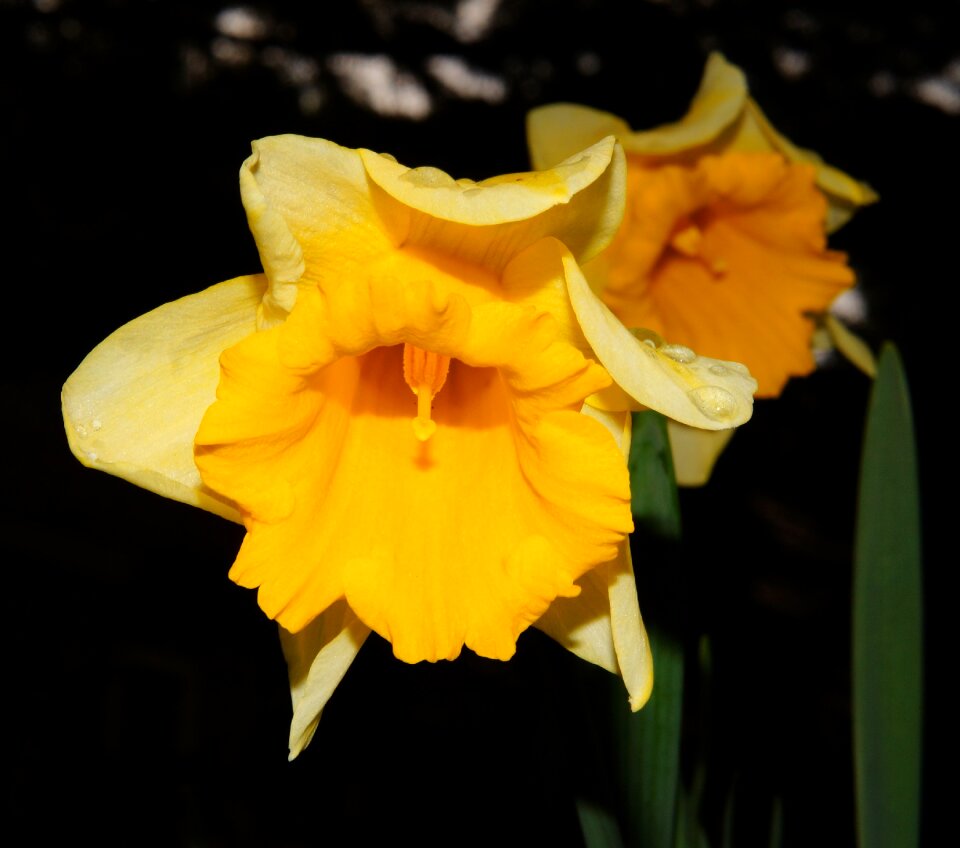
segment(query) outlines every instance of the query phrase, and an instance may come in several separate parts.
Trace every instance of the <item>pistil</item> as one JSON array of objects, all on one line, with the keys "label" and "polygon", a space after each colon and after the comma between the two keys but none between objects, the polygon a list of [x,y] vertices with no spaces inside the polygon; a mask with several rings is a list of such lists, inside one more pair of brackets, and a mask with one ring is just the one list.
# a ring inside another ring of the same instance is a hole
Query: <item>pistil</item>
[{"label": "pistil", "polygon": [[430,439],[436,430],[436,424],[431,417],[432,403],[433,399],[443,386],[449,372],[450,360],[448,356],[427,351],[410,344],[404,344],[403,367],[404,379],[417,398],[417,415],[412,422],[413,431],[417,439],[424,443]]}]

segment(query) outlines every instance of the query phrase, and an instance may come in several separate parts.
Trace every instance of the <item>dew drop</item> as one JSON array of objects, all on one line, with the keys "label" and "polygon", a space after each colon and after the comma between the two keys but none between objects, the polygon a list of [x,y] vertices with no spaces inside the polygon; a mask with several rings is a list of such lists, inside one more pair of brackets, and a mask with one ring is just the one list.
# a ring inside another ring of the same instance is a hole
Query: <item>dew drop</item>
[{"label": "dew drop", "polygon": [[96,461],[98,458],[98,453],[91,451],[84,451],[85,455],[87,456],[90,461]]},{"label": "dew drop", "polygon": [[95,432],[101,430],[102,426],[102,422],[98,419],[94,419],[91,423],[92,428]]},{"label": "dew drop", "polygon": [[726,366],[718,364],[714,364],[709,367],[710,373],[717,376],[723,376],[728,374],[729,370]]},{"label": "dew drop", "polygon": [[656,342],[652,339],[643,339],[643,343],[651,348],[656,349],[657,347]]},{"label": "dew drop", "polygon": [[737,410],[738,404],[734,395],[725,389],[714,386],[704,386],[690,391],[688,395],[693,403],[707,418],[717,421],[721,421],[732,417]]},{"label": "dew drop", "polygon": [[401,175],[400,179],[414,184],[418,186],[430,188],[445,187],[449,187],[455,185],[455,181],[448,174],[437,168],[425,166],[412,169],[407,171]]},{"label": "dew drop", "polygon": [[672,359],[683,364],[691,363],[697,359],[697,356],[693,350],[685,346],[677,344],[665,344],[660,347],[660,352]]},{"label": "dew drop", "polygon": [[75,431],[81,438],[85,438],[88,434],[87,428],[81,424],[75,424]]}]

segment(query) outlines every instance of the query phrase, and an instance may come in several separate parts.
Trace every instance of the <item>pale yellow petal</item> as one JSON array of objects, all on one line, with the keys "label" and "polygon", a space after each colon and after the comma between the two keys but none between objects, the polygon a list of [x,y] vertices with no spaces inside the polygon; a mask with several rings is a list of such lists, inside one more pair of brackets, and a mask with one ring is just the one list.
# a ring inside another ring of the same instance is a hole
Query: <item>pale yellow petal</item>
[{"label": "pale yellow petal", "polygon": [[552,104],[531,110],[527,118],[527,137],[532,161],[537,168],[549,167],[577,150],[584,148],[606,135],[615,134],[627,153],[647,157],[672,156],[713,143],[738,120],[747,98],[747,87],[744,75],[740,69],[726,61],[721,54],[713,52],[708,59],[699,88],[686,114],[680,120],[648,130],[633,131],[623,119],[610,113],[575,104],[565,103]]},{"label": "pale yellow petal", "polygon": [[563,258],[567,251],[562,243],[552,238],[544,238],[530,246],[513,258],[504,270],[500,283],[500,289],[504,297],[511,302],[532,304],[540,311],[548,312],[558,323],[565,338],[589,356],[590,350],[571,305],[567,287]]},{"label": "pale yellow petal", "polygon": [[825,163],[821,156],[814,151],[798,147],[775,129],[752,98],[748,98],[734,136],[728,140],[728,149],[744,151],[778,151],[790,161],[811,164],[816,168],[816,185],[823,191],[829,202],[826,224],[827,233],[834,232],[848,220],[858,207],[876,202],[880,198],[872,187]]},{"label": "pale yellow petal", "polygon": [[576,263],[567,254],[564,264],[571,302],[583,332],[594,353],[616,383],[637,403],[692,426],[713,430],[726,429],[743,423],[751,417],[756,383],[744,365],[699,356],[684,346],[658,343],[653,334],[642,340],[625,328],[593,292]]},{"label": "pale yellow petal", "polygon": [[617,559],[590,571],[578,580],[582,592],[575,598],[557,598],[534,626],[549,635],[565,648],[585,660],[623,678],[632,711],[640,709],[649,698],[653,684],[653,665],[649,642],[640,613],[628,540],[621,544]]},{"label": "pale yellow petal", "polygon": [[581,413],[596,420],[605,426],[613,437],[625,461],[629,458],[632,425],[632,418],[629,411],[612,411],[600,409],[585,403],[581,409]]},{"label": "pale yellow petal", "polygon": [[533,167],[539,170],[550,168],[608,136],[625,137],[631,132],[629,125],[622,119],[610,113],[577,104],[565,103],[555,103],[535,108],[528,113],[526,123],[528,149]]},{"label": "pale yellow petal", "polygon": [[338,601],[299,632],[291,633],[280,627],[281,645],[287,662],[293,710],[289,740],[289,760],[293,759],[306,748],[315,733],[322,711],[351,664],[370,631],[357,617],[344,601]]},{"label": "pale yellow petal", "polygon": [[[628,693],[631,710],[639,710],[649,697],[653,682],[652,655],[640,612],[628,539],[619,546],[617,558],[585,574],[578,582],[581,588],[581,594],[574,598],[558,598],[535,625],[577,656],[622,677]],[[605,412],[584,404],[581,412],[603,424],[614,438],[625,460],[630,452],[631,416],[629,412]]]},{"label": "pale yellow petal", "polygon": [[[359,151],[371,179],[393,203],[405,210],[409,218],[396,214],[385,222],[396,244],[427,249],[484,267],[498,276],[514,257],[544,237],[556,237],[581,261],[587,261],[608,246],[621,222],[625,200],[625,162],[622,150],[612,138],[606,138],[548,171],[506,175],[477,183],[466,180],[455,180],[435,168],[408,169],[387,157],[364,150]],[[386,198],[379,206],[387,208]]]},{"label": "pale yellow petal", "polygon": [[826,313],[822,319],[824,327],[834,348],[840,352],[844,357],[869,377],[874,378],[877,372],[876,360],[870,347],[844,324],[831,313]]},{"label": "pale yellow petal", "polygon": [[108,472],[164,496],[214,512],[237,522],[240,516],[232,504],[203,485],[193,459],[193,440],[204,412],[214,400],[220,372],[219,353],[255,331],[257,311],[268,283],[263,275],[238,277],[158,308],[126,324],[97,346],[63,385],[62,398],[64,422],[70,449],[84,465]]},{"label": "pale yellow petal", "polygon": [[619,668],[628,693],[631,710],[637,711],[647,702],[652,691],[654,678],[652,653],[640,612],[630,547],[626,541],[621,547],[620,555],[615,563],[606,566],[612,632]]},{"label": "pale yellow petal", "polygon": [[611,622],[607,569],[613,565],[609,563],[585,573],[576,583],[582,589],[576,598],[560,597],[554,600],[546,612],[533,624],[536,628],[547,634],[567,650],[584,660],[605,669],[613,674],[620,675],[613,638]]},{"label": "pale yellow petal", "polygon": [[667,424],[677,485],[689,487],[701,486],[707,483],[717,460],[734,434],[735,429],[721,430],[706,430],[692,427],[670,420]]},{"label": "pale yellow petal", "polygon": [[268,202],[257,182],[254,171],[259,156],[255,153],[243,163],[240,173],[241,198],[246,212],[249,227],[257,245],[264,271],[269,284],[258,315],[258,328],[264,329],[282,322],[293,307],[296,299],[297,285],[305,270],[303,251],[281,215]]},{"label": "pale yellow petal", "polygon": [[[267,272],[273,274],[275,263],[287,285],[298,269],[296,251],[290,243],[287,234],[299,245],[304,266],[302,281],[307,283],[330,282],[350,278],[394,246],[393,230],[403,229],[404,210],[371,185],[358,153],[325,140],[293,135],[281,135],[261,139],[252,143],[253,154],[244,162],[242,187],[244,204],[251,203],[256,226],[251,223]],[[285,309],[291,302],[291,291],[277,292],[277,301]]]},{"label": "pale yellow petal", "polygon": [[679,121],[663,125],[654,129],[634,132],[619,138],[627,153],[645,156],[662,156],[676,154],[713,143],[738,119],[747,98],[746,78],[740,69],[726,61],[720,53],[714,51],[708,58],[700,85],[687,113]]},{"label": "pale yellow petal", "polygon": [[362,148],[358,152],[371,179],[390,195],[408,207],[440,219],[475,226],[485,226],[521,221],[535,216],[557,205],[569,203],[574,196],[598,179],[608,168],[614,149],[614,139],[609,137],[582,151],[574,151],[575,155],[550,169],[502,175],[477,182],[466,179],[455,179],[439,169],[428,167],[408,168],[392,158]]},{"label": "pale yellow petal", "polygon": [[[604,566],[600,577],[607,584],[610,630],[619,671],[627,689],[632,711],[640,709],[649,699],[653,684],[653,667],[651,650],[640,611],[629,541],[627,539],[620,547],[617,560]],[[629,458],[631,439],[632,417],[630,412],[607,412],[585,404],[581,412],[603,423],[611,433],[620,448],[625,461]]]},{"label": "pale yellow petal", "polygon": [[774,128],[748,93],[747,79],[741,69],[730,63],[717,51],[708,57],[700,85],[686,114],[678,121],[645,130],[632,130],[621,118],[606,112],[568,103],[552,104],[532,110],[527,119],[528,144],[535,167],[546,167],[609,134],[615,135],[628,155],[636,156],[655,164],[657,159],[675,163],[694,161],[698,156],[728,152],[779,152],[791,161],[813,164],[817,171],[817,185],[829,200],[826,228],[831,233],[843,225],[859,207],[876,201],[879,197],[870,186],[825,163],[817,153],[796,146]]}]

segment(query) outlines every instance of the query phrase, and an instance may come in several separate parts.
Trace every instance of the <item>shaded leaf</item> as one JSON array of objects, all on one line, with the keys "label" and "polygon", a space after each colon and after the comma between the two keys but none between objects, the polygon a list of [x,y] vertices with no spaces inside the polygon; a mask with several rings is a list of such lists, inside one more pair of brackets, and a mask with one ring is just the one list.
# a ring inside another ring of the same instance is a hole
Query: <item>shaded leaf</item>
[{"label": "shaded leaf", "polygon": [[853,610],[853,707],[859,843],[862,848],[909,848],[918,844],[919,819],[922,693],[922,605],[920,527],[916,461],[909,393],[900,357],[894,345],[886,344],[881,352],[876,380],[871,396],[862,458],[856,541]]},{"label": "shaded leaf", "polygon": [[[667,607],[678,602],[674,591],[659,591],[649,607],[648,630],[653,658],[655,681],[652,697],[643,710],[635,714],[618,711],[616,725],[620,780],[628,844],[645,848],[671,848],[674,837],[674,818],[679,780],[679,753],[684,671],[683,644],[674,629],[663,625],[676,617]],[[629,461],[634,519],[644,552],[651,550],[646,540],[673,542],[680,536],[679,504],[665,417],[655,412],[642,412],[633,415],[633,432]],[[656,569],[659,578],[650,582],[655,585],[674,580],[672,563],[655,555],[643,558],[637,566],[649,572]]]}]

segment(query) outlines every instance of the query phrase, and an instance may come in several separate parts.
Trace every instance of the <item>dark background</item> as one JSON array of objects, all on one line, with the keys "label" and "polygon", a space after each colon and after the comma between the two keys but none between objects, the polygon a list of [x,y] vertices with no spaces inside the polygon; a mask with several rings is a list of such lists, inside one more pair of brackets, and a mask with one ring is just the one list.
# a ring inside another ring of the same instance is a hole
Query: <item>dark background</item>
[{"label": "dark background", "polygon": [[[533,105],[565,99],[612,110],[639,129],[682,115],[712,48],[746,70],[753,95],[781,132],[877,189],[882,202],[862,212],[830,242],[850,254],[870,310],[860,332],[873,346],[892,338],[903,352],[913,391],[924,493],[928,598],[942,598],[950,495],[939,494],[955,465],[942,412],[953,382],[944,294],[955,288],[960,88],[959,5],[926,1],[879,10],[874,4],[572,0],[488,3],[494,14],[478,31],[462,27],[484,2],[251,3],[255,31],[242,33],[222,2],[0,0],[0,148],[7,215],[3,230],[3,545],[7,757],[7,827],[25,827],[32,845],[68,838],[105,845],[286,846],[369,844],[384,837],[421,844],[581,844],[574,798],[608,802],[612,791],[603,758],[605,673],[587,668],[535,631],[522,636],[516,658],[506,665],[466,655],[456,662],[406,667],[372,636],[328,706],[312,745],[294,764],[285,762],[290,697],[275,628],[225,575],[241,539],[241,528],[82,468],[67,451],[59,408],[59,388],[90,348],[123,323],[166,301],[260,267],[239,199],[236,174],[253,138],[291,131],[390,152],[406,165],[433,165],[473,179],[527,168],[523,117]],[[696,756],[708,757],[703,823],[717,846],[723,807],[733,792],[735,845],[763,845],[774,798],[783,800],[785,846],[851,845],[854,831],[849,692],[849,594],[857,473],[868,382],[839,361],[789,385],[781,400],[761,403],[722,459],[710,487],[681,495],[686,538],[678,550],[637,549],[644,614],[657,617],[657,569],[669,568],[685,589],[683,633],[693,656],[705,633],[713,655],[710,689],[693,677],[683,766],[689,781]],[[342,76],[345,54],[387,56],[421,93],[405,101],[428,115],[392,115],[358,100]],[[454,56],[498,79],[485,100],[457,94],[436,77],[434,56]],[[948,722],[947,707],[929,697],[928,772],[932,775]],[[943,641],[930,637],[926,675],[932,687],[949,661]],[[928,776],[925,825],[929,834],[943,794]],[[928,601],[928,624],[935,624],[944,601]]]}]

